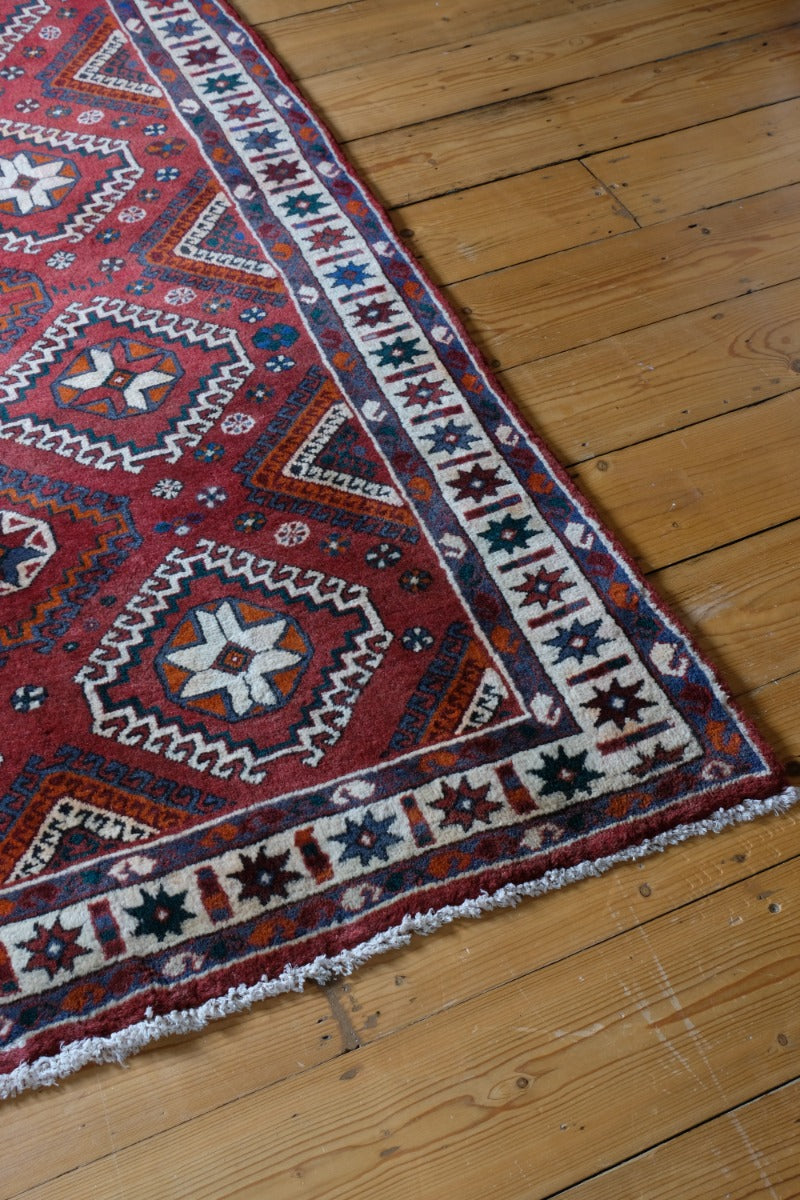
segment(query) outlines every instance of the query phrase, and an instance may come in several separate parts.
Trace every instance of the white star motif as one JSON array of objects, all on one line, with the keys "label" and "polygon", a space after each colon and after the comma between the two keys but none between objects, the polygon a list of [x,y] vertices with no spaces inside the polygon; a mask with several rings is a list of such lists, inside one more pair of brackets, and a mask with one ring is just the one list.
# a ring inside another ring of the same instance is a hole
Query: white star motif
[{"label": "white star motif", "polygon": [[[101,348],[93,348],[87,352],[94,369],[69,377],[66,381],[69,387],[82,392],[104,386],[118,369],[109,351]],[[146,392],[172,380],[173,376],[165,372],[153,369],[135,374],[121,390],[122,395],[128,407],[140,411],[148,411],[148,402]]]},{"label": "white star motif", "polygon": [[26,215],[37,209],[47,209],[55,207],[60,201],[51,197],[50,192],[74,183],[74,175],[61,173],[64,163],[61,159],[38,164],[31,161],[25,152],[18,152],[13,159],[0,158],[0,201],[14,201],[21,215]]},{"label": "white star motif", "polygon": [[[273,673],[287,669],[302,661],[302,654],[276,647],[287,627],[287,620],[278,616],[262,624],[242,627],[230,603],[225,602],[213,613],[198,609],[196,615],[204,640],[196,645],[171,651],[166,657],[167,661],[190,673],[179,694],[184,700],[218,691],[226,691],[236,715],[241,716],[257,705],[270,708],[284,699],[273,687],[269,678]],[[239,672],[214,665],[226,649],[243,654],[244,664]]]}]

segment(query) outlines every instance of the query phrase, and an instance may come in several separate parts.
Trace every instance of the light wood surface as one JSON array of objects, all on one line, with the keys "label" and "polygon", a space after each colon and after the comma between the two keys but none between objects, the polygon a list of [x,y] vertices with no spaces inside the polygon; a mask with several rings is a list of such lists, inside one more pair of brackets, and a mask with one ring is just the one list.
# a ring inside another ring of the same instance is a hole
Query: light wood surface
[{"label": "light wood surface", "polygon": [[[395,226],[462,315],[508,392],[639,560],[800,780],[800,486],[797,468],[800,414],[800,2],[794,0],[404,0],[352,0],[236,0],[239,10],[282,59],[389,210]],[[382,957],[335,986],[281,998],[194,1036],[151,1048],[124,1067],[89,1068],[54,1089],[6,1103],[0,1111],[0,1200],[300,1200],[546,1200],[789,1200],[800,1195],[800,812],[733,828],[475,922],[465,922]]]}]

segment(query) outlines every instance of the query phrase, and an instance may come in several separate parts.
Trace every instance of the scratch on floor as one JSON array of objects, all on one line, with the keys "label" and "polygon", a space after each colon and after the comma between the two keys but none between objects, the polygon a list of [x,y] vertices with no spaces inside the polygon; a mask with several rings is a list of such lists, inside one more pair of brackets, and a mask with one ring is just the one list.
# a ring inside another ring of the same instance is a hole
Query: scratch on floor
[{"label": "scratch on floor", "polygon": [[342,1050],[346,1052],[359,1048],[361,1044],[355,1029],[348,1016],[341,995],[341,985],[334,983],[328,985],[323,989],[340,1031],[342,1042]]},{"label": "scratch on floor", "polygon": [[106,1101],[104,1084],[100,1083],[97,1088],[102,1108],[104,1121],[110,1144],[110,1156],[116,1181],[119,1200],[124,1200],[125,1190],[117,1157],[118,1149]]},{"label": "scratch on floor", "polygon": [[[703,1036],[689,1016],[685,1012],[666,971],[651,943],[646,930],[640,927],[639,932],[646,944],[663,985],[664,995],[673,1009],[679,1016],[720,1096],[725,1097],[724,1089],[704,1047]],[[643,1009],[645,1015],[653,1026],[658,1037],[667,1044],[671,1052],[681,1064],[699,1083],[703,1082],[690,1063],[673,1044],[671,1039],[651,1019],[647,1009]]]},{"label": "scratch on floor", "polygon": [[739,1135],[746,1149],[751,1160],[756,1167],[769,1196],[776,1200],[780,1199],[765,1169],[762,1156],[754,1146],[740,1119],[734,1112],[728,1114],[734,1128]]}]

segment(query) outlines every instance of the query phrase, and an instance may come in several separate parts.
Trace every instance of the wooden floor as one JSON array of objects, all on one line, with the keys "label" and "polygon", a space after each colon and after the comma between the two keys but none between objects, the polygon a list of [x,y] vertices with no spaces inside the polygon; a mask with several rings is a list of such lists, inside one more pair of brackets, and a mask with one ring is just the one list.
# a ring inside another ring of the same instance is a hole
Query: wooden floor
[{"label": "wooden floor", "polygon": [[[800,756],[800,482],[800,23],[800,3],[789,0],[373,0],[237,0],[241,12],[276,51],[390,211],[398,229],[461,313],[509,392],[722,667],[735,693],[788,761]],[[542,1200],[781,1200],[800,1196],[800,817],[789,815],[738,828],[474,923],[466,922],[371,963],[347,983],[278,1000],[205,1033],[145,1052],[126,1067],[89,1068],[60,1087],[4,1105],[0,1119],[0,1196],[42,1200],[294,1200]]]}]

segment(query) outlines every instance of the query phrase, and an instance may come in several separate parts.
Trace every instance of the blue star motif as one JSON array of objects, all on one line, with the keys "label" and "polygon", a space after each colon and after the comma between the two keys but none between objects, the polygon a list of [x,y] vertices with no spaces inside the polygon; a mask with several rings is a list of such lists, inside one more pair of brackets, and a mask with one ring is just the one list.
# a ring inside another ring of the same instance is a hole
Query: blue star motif
[{"label": "blue star motif", "polygon": [[326,274],[326,278],[330,279],[334,287],[342,287],[350,290],[362,286],[371,275],[367,265],[350,262],[337,264],[332,271]]},{"label": "blue star motif", "polygon": [[196,36],[199,31],[199,26],[195,21],[178,18],[166,23],[164,30],[167,35],[176,38],[183,38]]},{"label": "blue star motif", "polygon": [[470,449],[473,443],[480,440],[478,436],[472,432],[470,425],[466,423],[459,424],[452,418],[443,426],[434,427],[432,431],[422,436],[431,443],[429,449],[431,453],[445,453],[452,454],[458,451],[466,451]]},{"label": "blue star motif", "polygon": [[241,144],[244,149],[258,151],[266,150],[274,147],[279,142],[279,136],[278,132],[262,128],[262,129],[251,131],[247,133],[246,137],[242,138]]},{"label": "blue star motif", "polygon": [[598,658],[599,648],[610,640],[597,634],[601,624],[600,619],[583,623],[576,619],[568,626],[560,626],[554,636],[543,643],[554,648],[558,651],[556,663],[564,662],[570,659],[574,659],[581,664],[587,657]]},{"label": "blue star motif", "polygon": [[340,858],[341,862],[357,858],[363,867],[367,867],[374,860],[388,862],[390,848],[403,840],[390,830],[396,819],[391,815],[383,819],[377,818],[367,812],[361,822],[346,817],[346,828],[344,832],[332,835],[333,839],[342,843],[343,849]]}]

